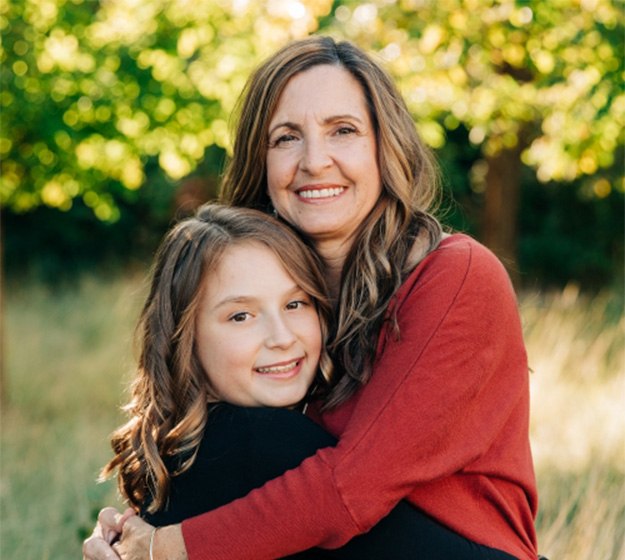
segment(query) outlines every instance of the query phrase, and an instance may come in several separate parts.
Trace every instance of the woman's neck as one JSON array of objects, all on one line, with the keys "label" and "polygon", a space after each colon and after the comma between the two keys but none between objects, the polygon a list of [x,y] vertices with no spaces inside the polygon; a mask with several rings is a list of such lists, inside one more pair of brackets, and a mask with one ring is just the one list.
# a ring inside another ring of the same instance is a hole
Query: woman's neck
[{"label": "woman's neck", "polygon": [[344,264],[351,246],[345,243],[317,242],[314,245],[317,253],[323,262],[326,275],[326,280],[330,294],[329,294],[333,304],[337,303],[341,285],[341,278]]}]

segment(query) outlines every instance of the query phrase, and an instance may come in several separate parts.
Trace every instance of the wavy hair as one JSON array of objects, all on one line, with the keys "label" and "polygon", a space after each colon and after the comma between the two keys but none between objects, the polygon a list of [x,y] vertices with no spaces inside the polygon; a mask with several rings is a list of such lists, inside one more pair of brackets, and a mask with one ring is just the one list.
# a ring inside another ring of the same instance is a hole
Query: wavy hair
[{"label": "wavy hair", "polygon": [[[131,419],[112,435],[111,442],[115,456],[102,470],[101,478],[107,478],[117,471],[119,490],[133,506],[152,512],[162,509],[168,497],[171,477],[186,471],[195,459],[210,409],[209,401],[214,402],[217,398],[201,365],[195,346],[195,324],[206,276],[215,270],[227,249],[235,245],[253,242],[263,244],[273,252],[298,285],[312,298],[319,316],[323,340],[327,339],[332,312],[326,296],[326,286],[318,259],[291,229],[261,212],[249,209],[208,204],[199,208],[196,215],[175,225],[165,237],[156,254],[149,293],[136,330],[142,345],[130,403],[125,408]],[[323,388],[332,376],[332,365],[327,351],[322,350],[315,386]],[[177,466],[170,472],[168,464]]]},{"label": "wavy hair", "polygon": [[[387,308],[411,266],[438,245],[443,230],[433,214],[439,200],[439,182],[438,167],[432,154],[419,137],[405,102],[386,71],[360,49],[348,42],[337,42],[328,37],[315,36],[288,44],[262,64],[251,76],[239,101],[238,109],[239,117],[232,156],[227,167],[222,188],[222,200],[230,204],[267,210],[271,209],[266,174],[266,158],[268,147],[268,126],[284,89],[292,76],[318,65],[334,65],[344,68],[358,81],[363,90],[377,139],[379,169],[381,174],[382,194],[377,204],[359,228],[343,269],[335,329],[330,347],[337,366],[337,380],[326,402],[326,407],[334,407],[347,399],[370,378],[379,333],[384,323]],[[414,247],[424,247],[415,259]],[[397,333],[395,317],[390,318]]]}]

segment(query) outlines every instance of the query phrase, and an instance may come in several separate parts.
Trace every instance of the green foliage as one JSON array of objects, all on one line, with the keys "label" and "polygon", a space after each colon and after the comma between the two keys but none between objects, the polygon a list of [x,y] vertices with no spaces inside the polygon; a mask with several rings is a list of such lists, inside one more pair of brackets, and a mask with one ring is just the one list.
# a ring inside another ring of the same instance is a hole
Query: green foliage
[{"label": "green foliage", "polygon": [[[442,148],[446,141],[446,133],[462,124],[469,132],[469,140],[487,156],[521,145],[523,163],[535,169],[539,181],[571,181],[581,176],[589,176],[613,166],[615,153],[623,143],[621,131],[625,124],[624,64],[622,54],[625,25],[625,11],[611,0],[561,0],[549,2],[504,0],[411,0],[365,3],[347,0],[336,8],[333,27],[362,46],[380,53],[402,88],[422,133],[431,145]],[[623,192],[622,167],[615,188]],[[598,189],[603,195],[610,186],[600,183]]]},{"label": "green foliage", "polygon": [[[600,238],[622,235],[622,217],[617,214],[624,198],[623,161],[614,161],[623,150],[625,118],[623,43],[625,15],[622,0],[560,0],[548,2],[517,0],[249,0],[7,0],[0,4],[0,119],[0,205],[4,210],[5,256],[11,268],[19,260],[38,258],[49,276],[55,276],[64,259],[91,265],[91,256],[149,248],[171,218],[179,186],[200,175],[208,181],[213,195],[231,141],[229,125],[235,102],[252,67],[287,41],[317,31],[350,39],[380,58],[398,81],[424,139],[441,155],[447,183],[448,223],[478,235],[484,195],[485,162],[500,150],[522,147],[524,204],[561,204],[546,210],[546,223],[525,219],[535,210],[522,207],[520,263],[533,277],[562,282],[573,274],[605,281],[609,262],[622,247],[602,241],[593,248],[594,235],[588,235],[582,251],[566,229],[554,230],[582,195],[585,207],[608,230]],[[553,277],[546,271],[553,237],[570,257]],[[562,186],[572,191],[561,197],[550,196]],[[593,231],[595,221],[588,219],[586,231]],[[99,221],[88,224],[90,211]]]},{"label": "green foliage", "polygon": [[623,258],[625,254],[623,212],[625,200],[622,194],[614,191],[599,200],[589,191],[590,185],[574,186],[561,183],[539,185],[529,182],[523,190],[523,210],[520,216],[519,263],[525,279],[531,279],[532,285],[547,286],[562,286],[572,279],[579,283],[586,289],[593,289],[613,283],[617,289],[623,290]]},{"label": "green foliage", "polygon": [[0,183],[0,203],[20,213],[43,205],[69,211],[75,198],[81,198],[101,221],[116,222],[120,216],[117,200],[142,187],[146,181],[146,164],[152,157],[171,180],[182,179],[194,170],[210,146],[229,146],[228,121],[235,101],[253,66],[285,41],[315,29],[315,18],[329,9],[329,1],[308,2],[297,14],[269,8],[259,0],[242,3],[176,0],[114,1],[102,3],[79,0],[11,0],[0,7],[0,26],[4,38],[0,58],[1,65],[3,129],[0,145],[3,162]]},{"label": "green foliage", "polygon": [[[103,221],[116,221],[119,216],[115,195],[139,189],[146,181],[145,164],[152,157],[171,179],[181,179],[193,171],[209,146],[229,147],[228,120],[245,79],[255,64],[279,45],[316,29],[320,17],[325,31],[350,38],[368,49],[379,51],[403,89],[424,136],[435,148],[444,146],[446,132],[465,125],[471,142],[488,154],[523,143],[523,162],[535,168],[540,181],[568,181],[610,167],[623,139],[619,132],[625,124],[625,95],[622,91],[623,59],[617,47],[623,39],[625,14],[611,0],[560,0],[556,2],[516,2],[512,0],[411,0],[367,3],[348,1],[309,0],[304,2],[227,2],[172,0],[89,2],[81,0],[10,0],[0,8],[3,130],[0,145],[3,161],[0,202],[21,213],[42,204],[67,211],[77,196]],[[599,182],[599,194],[613,187]]]}]

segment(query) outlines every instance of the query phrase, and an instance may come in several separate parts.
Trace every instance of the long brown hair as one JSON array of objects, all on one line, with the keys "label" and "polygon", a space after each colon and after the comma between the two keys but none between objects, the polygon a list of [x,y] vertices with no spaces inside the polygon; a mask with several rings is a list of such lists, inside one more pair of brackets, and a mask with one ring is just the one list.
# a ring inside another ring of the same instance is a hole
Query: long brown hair
[{"label": "long brown hair", "polygon": [[[252,242],[264,244],[274,253],[295,281],[312,299],[319,315],[323,339],[327,338],[331,309],[326,296],[326,287],[318,260],[291,229],[263,213],[248,209],[208,204],[200,208],[195,216],[178,223],[165,237],[156,255],[149,294],[142,311],[137,329],[141,342],[141,351],[130,403],[125,408],[131,419],[113,434],[111,441],[115,456],[103,469],[101,478],[107,478],[117,469],[119,490],[133,506],[153,512],[163,508],[169,493],[170,478],[188,469],[195,459],[209,412],[209,402],[217,399],[198,358],[195,343],[195,323],[205,277],[217,267],[225,251],[233,245]],[[317,380],[318,386],[326,383],[332,375],[332,364],[325,349],[321,355]],[[172,459],[180,466],[170,474],[164,461]]]},{"label": "long brown hair", "polygon": [[340,376],[325,405],[331,407],[343,402],[370,378],[377,340],[390,301],[404,279],[410,264],[414,264],[412,249],[417,239],[421,240],[424,247],[421,257],[436,247],[441,239],[441,226],[432,214],[439,197],[438,168],[431,152],[420,139],[404,101],[387,72],[369,56],[349,42],[336,42],[330,37],[314,36],[287,45],[263,63],[249,79],[238,106],[239,118],[232,157],[227,167],[222,190],[222,199],[230,204],[268,210],[270,206],[266,173],[266,158],[268,147],[268,126],[284,89],[292,76],[318,65],[337,65],[347,70],[361,84],[376,133],[379,165],[383,192],[378,203],[360,227],[343,269],[336,325],[330,351],[337,362],[337,372]]}]

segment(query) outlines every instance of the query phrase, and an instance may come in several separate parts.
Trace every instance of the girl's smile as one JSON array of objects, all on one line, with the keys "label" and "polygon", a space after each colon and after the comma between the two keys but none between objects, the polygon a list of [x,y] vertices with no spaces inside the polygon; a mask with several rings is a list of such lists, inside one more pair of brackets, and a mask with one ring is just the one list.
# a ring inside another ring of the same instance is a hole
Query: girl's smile
[{"label": "girl's smile", "polygon": [[261,243],[245,242],[228,248],[214,270],[207,271],[196,323],[196,340],[197,354],[213,388],[220,400],[244,406],[261,406],[282,407],[295,405],[304,398],[314,378],[321,349],[320,323],[313,303],[308,295],[298,286],[272,251]]}]

